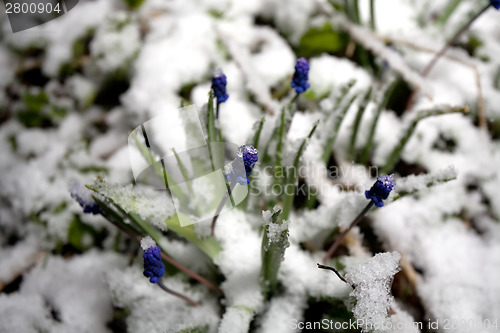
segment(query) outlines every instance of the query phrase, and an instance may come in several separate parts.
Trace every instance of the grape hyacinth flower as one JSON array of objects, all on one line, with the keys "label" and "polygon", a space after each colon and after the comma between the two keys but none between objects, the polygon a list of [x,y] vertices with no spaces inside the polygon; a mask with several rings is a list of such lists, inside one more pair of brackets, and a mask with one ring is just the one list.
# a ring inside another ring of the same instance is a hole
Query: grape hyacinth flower
[{"label": "grape hyacinth flower", "polygon": [[294,88],[297,94],[297,95],[306,91],[310,86],[308,82],[308,75],[310,67],[307,59],[302,57],[297,60],[295,67],[295,72],[291,84],[292,88]]},{"label": "grape hyacinth flower", "polygon": [[224,170],[224,174],[226,181],[230,184],[227,192],[222,199],[218,207],[213,218],[211,228],[211,235],[214,235],[215,226],[217,218],[232,192],[237,183],[243,186],[250,184],[249,178],[258,159],[258,150],[252,146],[244,144],[238,148],[237,157],[232,161],[226,164]]},{"label": "grape hyacinth flower", "polygon": [[216,98],[216,119],[218,119],[219,115],[219,108],[220,104],[226,101],[228,101],[227,100],[229,96],[226,91],[227,79],[221,69],[217,69],[214,73],[214,75],[212,79],[212,83],[211,87],[214,93],[214,97]]},{"label": "grape hyacinth flower", "polygon": [[84,186],[79,183],[75,182],[71,184],[69,189],[71,197],[75,199],[80,205],[83,209],[83,213],[90,213],[95,215],[101,213],[100,209],[98,205],[92,196],[93,192]]},{"label": "grape hyacinth flower", "polygon": [[158,283],[163,275],[165,270],[165,267],[161,259],[161,250],[152,239],[148,236],[141,240],[141,246],[144,251],[143,259],[144,257],[144,269],[143,276],[150,278],[150,283]]},{"label": "grape hyacinth flower", "polygon": [[490,0],[491,5],[496,9],[499,10],[500,8],[500,0]]},{"label": "grape hyacinth flower", "polygon": [[394,188],[396,184],[393,173],[389,175],[378,176],[376,181],[370,189],[371,190],[365,191],[365,197],[370,200],[370,201],[364,209],[358,215],[351,223],[347,229],[343,231],[329,249],[323,258],[323,262],[325,262],[330,258],[341,243],[344,238],[349,232],[368,212],[372,207],[374,205],[378,207],[383,207],[384,205],[383,200],[387,199],[390,193]]},{"label": "grape hyacinth flower", "polygon": [[225,168],[224,173],[226,180],[230,183],[238,183],[242,185],[249,185],[249,180],[248,178],[251,174],[255,165],[258,160],[258,150],[250,145],[243,145],[239,147],[236,159],[226,164]]},{"label": "grape hyacinth flower", "polygon": [[186,296],[172,290],[165,286],[160,279],[163,275],[165,271],[165,267],[162,261],[161,256],[161,249],[157,246],[155,242],[149,235],[141,239],[141,246],[144,251],[144,269],[143,276],[150,278],[150,282],[157,285],[166,292],[182,299],[194,306],[199,305],[197,303]]},{"label": "grape hyacinth flower", "polygon": [[395,185],[394,175],[389,175],[379,176],[374,184],[369,191],[365,191],[366,198],[372,200],[376,207],[380,207],[384,206],[383,200],[387,199],[390,193],[393,189]]}]

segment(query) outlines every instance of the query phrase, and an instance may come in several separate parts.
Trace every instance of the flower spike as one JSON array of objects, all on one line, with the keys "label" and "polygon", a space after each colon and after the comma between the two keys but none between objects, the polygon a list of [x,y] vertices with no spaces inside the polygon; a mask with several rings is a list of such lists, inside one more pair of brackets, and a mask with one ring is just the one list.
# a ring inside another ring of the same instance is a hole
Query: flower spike
[{"label": "flower spike", "polygon": [[390,174],[392,175],[387,175],[379,176],[374,184],[369,191],[365,191],[366,198],[372,200],[377,207],[383,207],[384,205],[383,200],[387,199],[390,193],[395,186],[394,174]]},{"label": "flower spike", "polygon": [[219,108],[220,104],[226,101],[228,101],[227,100],[229,96],[226,91],[227,79],[221,69],[217,69],[214,73],[214,75],[212,79],[212,85],[211,87],[214,93],[214,95],[216,99],[216,119],[220,118],[219,117]]},{"label": "flower spike", "polygon": [[224,206],[236,184],[244,186],[250,184],[249,178],[258,159],[258,150],[250,145],[243,145],[238,148],[237,156],[234,160],[226,164],[224,170],[224,175],[226,180],[229,184],[228,190],[219,204],[212,220],[211,231],[211,235],[214,236],[215,225],[219,214]]},{"label": "flower spike", "polygon": [[294,88],[297,94],[305,92],[310,86],[308,82],[308,75],[310,67],[307,59],[302,57],[297,60],[295,67],[295,72],[291,84],[292,88]]},{"label": "flower spike", "polygon": [[154,241],[151,237],[147,236],[141,240],[141,246],[144,251],[143,259],[144,257],[144,269],[143,276],[150,278],[150,282],[154,284],[159,282],[160,277],[162,277],[165,271],[165,267],[161,259],[161,251]]},{"label": "flower spike", "polygon": [[224,171],[225,179],[230,183],[238,183],[242,185],[249,185],[249,180],[248,178],[251,174],[255,165],[258,160],[258,150],[250,145],[243,145],[239,147],[236,159],[226,164]]},{"label": "flower spike", "polygon": [[371,200],[351,223],[348,228],[343,231],[336,240],[330,247],[327,252],[323,258],[323,262],[325,262],[332,256],[335,251],[339,246],[344,238],[354,226],[358,224],[361,219],[367,214],[372,207],[374,205],[378,207],[383,207],[384,205],[383,200],[387,199],[390,193],[394,188],[396,184],[393,174],[387,175],[379,176],[374,184],[369,191],[365,191],[365,195],[367,199]]},{"label": "flower spike", "polygon": [[163,275],[165,271],[165,267],[161,259],[161,249],[156,244],[154,240],[149,236],[147,236],[141,239],[141,246],[144,251],[144,269],[143,276],[150,278],[150,283],[157,284],[162,289],[166,292],[182,299],[194,306],[199,304],[184,295],[170,289],[164,285],[160,279]]}]

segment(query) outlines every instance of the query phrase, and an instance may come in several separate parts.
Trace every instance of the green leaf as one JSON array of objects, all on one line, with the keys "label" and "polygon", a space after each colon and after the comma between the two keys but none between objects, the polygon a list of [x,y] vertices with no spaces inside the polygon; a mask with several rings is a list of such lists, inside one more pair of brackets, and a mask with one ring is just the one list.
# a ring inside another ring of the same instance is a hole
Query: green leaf
[{"label": "green leaf", "polygon": [[347,100],[343,106],[341,104],[347,97],[348,92],[354,84],[354,81],[352,81],[343,88],[341,93],[337,101],[331,114],[333,118],[327,118],[326,123],[330,125],[331,122],[333,122],[333,127],[328,133],[326,141],[323,150],[322,160],[327,164],[331,156],[333,147],[335,142],[341,125],[347,112],[356,98],[358,98],[356,94],[351,97]]},{"label": "green leaf", "polygon": [[49,104],[48,98],[44,91],[40,91],[39,93],[25,93],[23,97],[24,107],[26,107],[17,114],[18,119],[21,123],[27,127],[41,127],[45,119],[43,112],[43,107]]},{"label": "green leaf", "polygon": [[[119,227],[128,230],[134,234],[140,236],[150,235],[161,247],[163,236],[162,232],[147,221],[147,211],[139,210],[136,204],[138,200],[146,200],[139,194],[132,196],[128,193],[130,189],[120,188],[115,186],[110,190],[105,189],[110,186],[106,184],[103,180],[101,180],[93,186],[86,186],[106,199],[105,201],[101,200],[98,196],[94,196],[94,198],[103,212],[103,216]],[[190,221],[189,217],[178,213],[163,220],[167,229],[182,237],[197,246],[213,260],[222,249],[217,240],[213,237],[199,238],[195,231],[193,223],[183,227],[179,224],[179,214],[186,221]],[[131,203],[125,206],[126,201]],[[130,223],[123,222],[127,221]]]},{"label": "green leaf", "polygon": [[278,283],[278,272],[282,261],[283,261],[286,248],[289,246],[288,237],[288,221],[284,221],[280,217],[282,209],[276,206],[275,207],[272,212],[268,211],[264,212],[266,223],[264,226],[264,232],[261,249],[262,266],[261,267],[261,283],[263,294],[266,298],[270,297],[275,291]]},{"label": "green leaf", "polygon": [[336,54],[341,53],[346,49],[349,38],[347,34],[341,31],[334,29],[331,24],[327,23],[319,28],[312,28],[303,35],[299,43],[296,54],[308,58],[320,55],[324,53]]},{"label": "green leaf", "polygon": [[[97,234],[95,230],[90,226],[84,223],[76,215],[72,221],[68,229],[68,242],[74,247],[79,250],[84,251],[90,249],[94,244],[95,239]],[[89,241],[87,242],[83,241],[86,237]]]},{"label": "green leaf", "polygon": [[265,120],[265,117],[262,117],[259,122],[254,125],[254,129],[256,127],[255,133],[252,140],[252,146],[256,148],[257,149],[259,149],[259,145],[260,139],[261,134]]},{"label": "green leaf", "polygon": [[[287,172],[287,177],[285,189],[287,189],[283,193],[284,196],[283,201],[283,206],[282,219],[287,220],[292,207],[295,195],[297,183],[299,166],[301,157],[306,147],[308,142],[312,137],[318,127],[319,121],[317,121],[314,125],[307,137],[303,139],[295,157],[293,167],[291,172]],[[294,190],[290,191],[290,188]]]},{"label": "green leaf", "polygon": [[450,107],[438,109],[433,109],[425,111],[421,111],[417,113],[417,115],[409,125],[399,142],[390,154],[388,159],[385,165],[381,170],[381,174],[387,174],[392,171],[399,160],[402,152],[405,146],[414,132],[419,122],[424,119],[429,117],[453,113],[468,113],[470,109],[466,106],[462,106],[458,107]]},{"label": "green leaf", "polygon": [[376,108],[375,114],[370,130],[367,141],[364,147],[360,160],[361,163],[366,165],[369,161],[372,149],[376,127],[377,127],[378,121],[382,112],[386,107],[395,89],[398,84],[398,80],[394,80],[387,88],[384,93],[382,100],[378,105],[377,110]]},{"label": "green leaf", "polygon": [[179,216],[180,214],[185,221],[190,218],[180,213],[169,218],[165,222],[168,229],[174,232],[180,236],[184,238],[202,250],[207,256],[213,260],[215,259],[222,249],[220,243],[212,236],[205,237],[203,238],[199,238],[195,231],[194,223],[186,226],[181,226],[179,220]]},{"label": "green leaf", "polygon": [[369,88],[366,93],[363,99],[358,108],[358,109],[354,122],[353,126],[353,130],[351,136],[350,144],[349,149],[349,153],[348,155],[350,160],[354,160],[355,155],[356,143],[356,139],[358,131],[363,115],[368,103],[370,100],[372,90],[373,89]]},{"label": "green leaf", "polygon": [[[173,179],[169,174],[165,168],[164,164],[156,162],[152,155],[152,153],[148,147],[138,139],[134,132],[130,132],[141,154],[146,160],[153,168],[156,174],[163,179]],[[181,201],[185,202],[188,198],[184,193],[179,187],[166,188],[171,191],[173,195]]]},{"label": "green leaf", "polygon": [[180,158],[177,153],[174,147],[172,150],[174,154],[178,165],[182,175],[183,175],[184,180],[186,183],[191,194],[193,193],[193,189],[191,184],[188,172],[185,166]]},{"label": "green leaf", "polygon": [[196,326],[180,330],[175,333],[208,333],[209,331],[209,326],[207,325],[200,326],[202,325],[198,326]]},{"label": "green leaf", "polygon": [[145,0],[124,0],[124,1],[128,6],[129,8],[134,9],[138,8],[144,1]]},{"label": "green leaf", "polygon": [[208,143],[210,152],[210,156],[213,170],[217,170],[223,168],[225,159],[224,152],[221,144],[217,144],[221,141],[221,132],[217,129],[216,124],[214,105],[213,98],[213,92],[214,91],[210,90],[208,103],[207,122]]}]

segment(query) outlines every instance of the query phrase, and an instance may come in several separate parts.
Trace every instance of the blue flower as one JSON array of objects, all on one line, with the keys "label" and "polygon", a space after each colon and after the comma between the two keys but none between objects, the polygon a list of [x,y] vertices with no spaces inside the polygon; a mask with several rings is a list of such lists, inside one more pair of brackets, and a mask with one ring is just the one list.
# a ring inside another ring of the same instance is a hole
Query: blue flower
[{"label": "blue flower", "polygon": [[75,199],[80,205],[83,209],[83,213],[100,214],[100,209],[98,205],[92,196],[93,192],[84,186],[76,182],[71,184],[69,189],[71,197]]},{"label": "blue flower", "polygon": [[500,8],[500,0],[490,0],[491,5],[496,9],[499,10]]},{"label": "blue flower", "polygon": [[307,90],[311,86],[308,82],[308,74],[310,67],[307,59],[303,58],[299,58],[296,63],[295,68],[295,72],[292,80],[291,85],[295,90],[298,94],[302,93]]},{"label": "blue flower", "polygon": [[165,269],[165,267],[161,259],[161,250],[151,238],[152,237],[147,236],[141,240],[141,246],[144,251],[143,259],[144,257],[144,269],[143,276],[150,278],[150,283],[158,283],[161,276],[163,276]]},{"label": "blue flower", "polygon": [[378,207],[382,207],[384,205],[383,200],[387,199],[390,193],[396,185],[393,174],[389,175],[379,176],[374,184],[369,191],[365,191],[366,198],[372,200],[374,204]]},{"label": "blue flower", "polygon": [[212,85],[211,87],[214,92],[214,95],[217,100],[217,104],[224,102],[228,99],[229,96],[226,91],[227,80],[226,77],[220,69],[219,69],[215,71],[214,76],[212,79]]},{"label": "blue flower", "polygon": [[238,183],[242,185],[248,185],[249,181],[248,177],[250,176],[252,172],[256,162],[258,161],[258,150],[250,145],[243,145],[239,147],[236,159],[226,164],[224,172],[226,180],[231,183],[234,182]]}]

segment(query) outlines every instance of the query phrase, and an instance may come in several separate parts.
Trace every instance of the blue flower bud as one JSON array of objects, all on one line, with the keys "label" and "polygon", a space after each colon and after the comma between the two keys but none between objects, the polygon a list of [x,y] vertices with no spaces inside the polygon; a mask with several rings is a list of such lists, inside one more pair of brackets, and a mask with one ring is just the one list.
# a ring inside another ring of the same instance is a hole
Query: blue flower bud
[{"label": "blue flower bud", "polygon": [[226,77],[220,69],[219,69],[215,71],[214,76],[212,79],[212,85],[211,87],[214,92],[214,95],[217,100],[217,103],[221,103],[226,101],[227,100],[229,96],[226,91],[227,80]]},{"label": "blue flower bud", "polygon": [[165,269],[165,267],[161,259],[161,250],[151,238],[152,237],[147,236],[141,240],[141,246],[144,251],[143,259],[144,257],[144,269],[143,276],[150,278],[150,283],[158,283],[161,276],[163,276]]},{"label": "blue flower bud", "polygon": [[308,74],[310,67],[307,59],[303,58],[299,58],[296,63],[295,68],[295,72],[291,83],[292,89],[293,87],[298,94],[302,93],[307,90],[311,86],[308,82]]},{"label": "blue flower bud", "polygon": [[242,185],[249,185],[249,180],[248,178],[251,174],[255,165],[258,160],[258,150],[250,145],[243,145],[239,147],[236,159],[226,164],[224,172],[227,181],[231,183],[234,182],[238,183]]},{"label": "blue flower bud", "polygon": [[491,5],[496,9],[499,10],[500,8],[500,0],[490,0]]},{"label": "blue flower bud", "polygon": [[84,186],[76,182],[71,184],[69,189],[71,197],[75,199],[80,205],[83,209],[83,213],[100,214],[100,209],[98,205],[92,197],[93,192]]},{"label": "blue flower bud", "polygon": [[389,175],[379,176],[374,184],[369,191],[365,191],[366,198],[372,200],[377,207],[381,207],[384,205],[383,200],[387,199],[390,193],[396,185],[393,174]]}]

